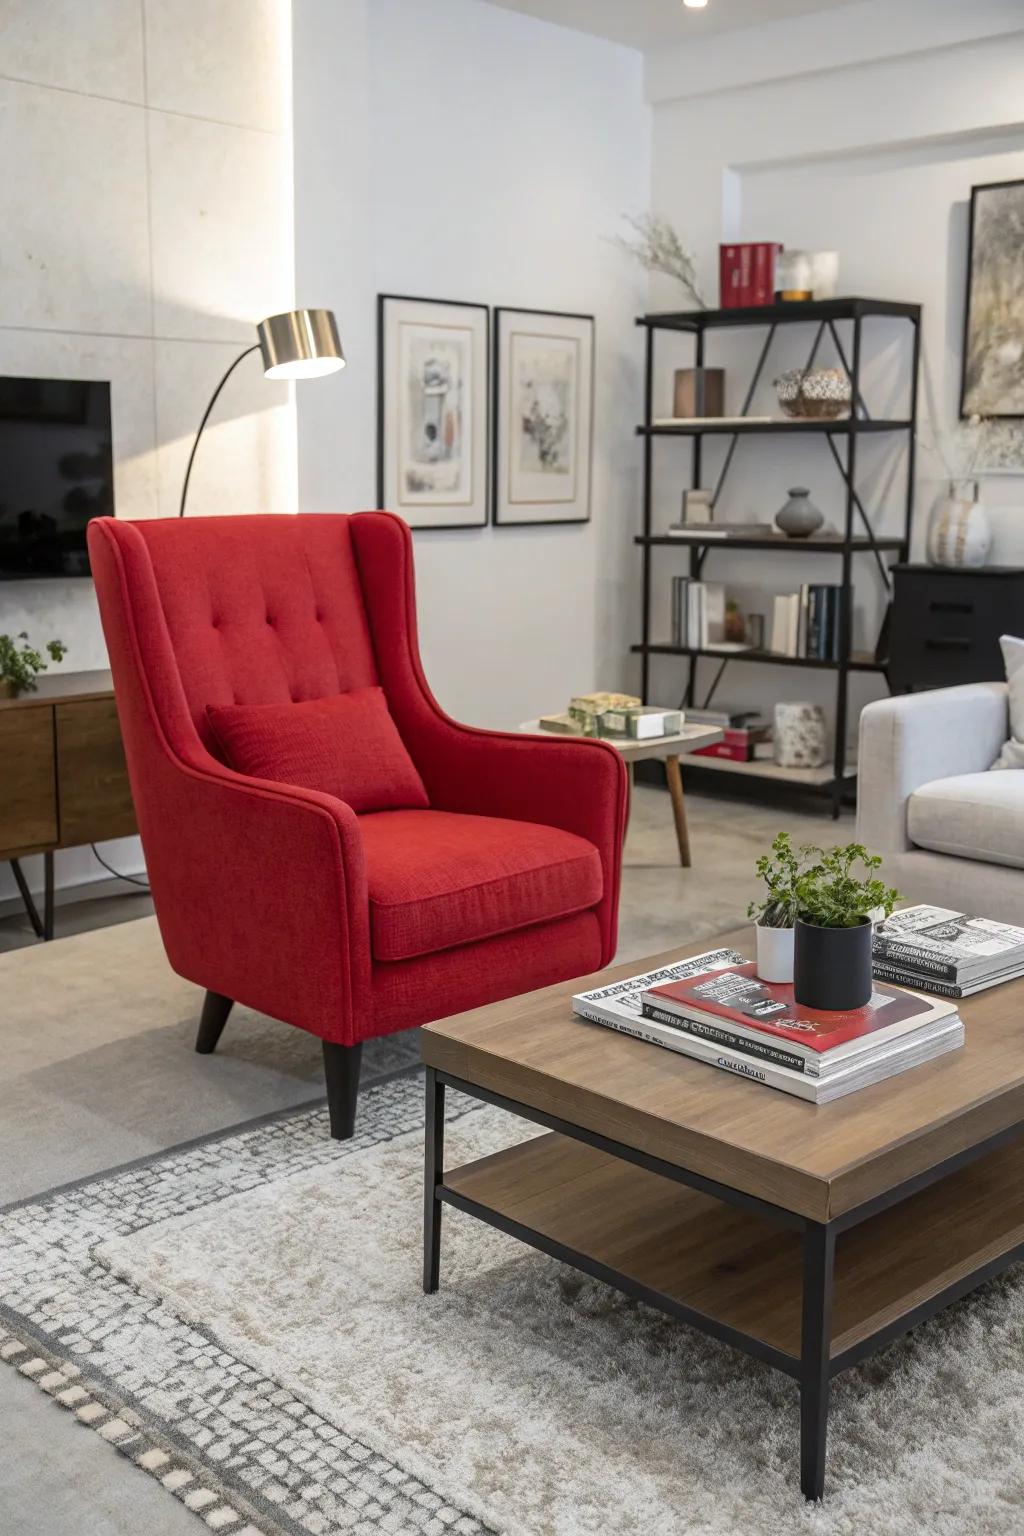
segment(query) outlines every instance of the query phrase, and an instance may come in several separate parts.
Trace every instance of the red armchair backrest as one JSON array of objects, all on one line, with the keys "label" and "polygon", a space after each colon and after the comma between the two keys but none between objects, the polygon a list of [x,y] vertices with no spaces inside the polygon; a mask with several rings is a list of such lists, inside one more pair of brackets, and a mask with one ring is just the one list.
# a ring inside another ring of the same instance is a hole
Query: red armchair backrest
[{"label": "red armchair backrest", "polygon": [[[206,720],[206,704],[301,701],[371,685],[379,681],[348,514],[306,514],[295,516],[240,516],[109,523],[117,543],[151,569],[152,581],[132,583],[132,600],[140,620],[157,618],[143,611],[157,600],[189,715],[204,745],[213,746]],[[95,570],[102,605],[114,596],[103,591],[103,571]]]}]

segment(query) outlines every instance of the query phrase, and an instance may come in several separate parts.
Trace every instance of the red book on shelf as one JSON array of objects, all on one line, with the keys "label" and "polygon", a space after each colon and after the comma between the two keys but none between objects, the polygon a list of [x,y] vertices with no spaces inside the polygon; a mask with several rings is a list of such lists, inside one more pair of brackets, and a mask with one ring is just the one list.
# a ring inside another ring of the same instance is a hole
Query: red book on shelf
[{"label": "red book on shelf", "polygon": [[880,1045],[956,1012],[955,1005],[943,1003],[876,982],[871,1002],[859,1009],[833,1012],[812,1009],[796,1002],[792,984],[768,983],[757,978],[755,963],[751,962],[653,988],[641,994],[643,1007],[659,1007],[672,1014],[716,1024],[752,1038],[773,1038],[792,1043],[800,1051],[821,1059],[836,1053],[845,1055],[870,1046]]},{"label": "red book on shelf", "polygon": [[726,739],[700,749],[695,749],[690,756],[706,756],[742,762],[749,761],[751,754],[751,749],[749,743],[735,743]]},{"label": "red book on shelf", "polygon": [[722,244],[720,248],[720,308],[738,307],[741,301],[739,296],[740,278],[740,248],[735,244]]},{"label": "red book on shelf", "polygon": [[753,249],[749,243],[744,243],[739,247],[741,272],[739,290],[741,307],[746,307],[752,304],[754,289],[754,272]]}]

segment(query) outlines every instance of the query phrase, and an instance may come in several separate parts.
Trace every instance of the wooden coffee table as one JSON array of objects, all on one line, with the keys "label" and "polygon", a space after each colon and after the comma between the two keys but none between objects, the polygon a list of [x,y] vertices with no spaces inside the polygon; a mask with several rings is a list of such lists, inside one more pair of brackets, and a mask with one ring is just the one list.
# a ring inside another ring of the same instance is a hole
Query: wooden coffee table
[{"label": "wooden coffee table", "polygon": [[[424,1290],[438,1289],[442,1205],[453,1205],[554,1257],[787,1372],[799,1381],[801,1405],[800,1484],[807,1499],[823,1496],[829,1380],[1024,1256],[1024,980],[1000,986],[961,1003],[968,1038],[963,1049],[827,1106],[815,1106],[572,1016],[572,993],[649,970],[711,946],[693,946],[498,1003],[423,1027],[421,1044],[427,1069]],[[443,1169],[444,1097],[448,1085],[544,1127],[551,1132],[454,1170]],[[749,954],[750,930],[717,939]]]}]

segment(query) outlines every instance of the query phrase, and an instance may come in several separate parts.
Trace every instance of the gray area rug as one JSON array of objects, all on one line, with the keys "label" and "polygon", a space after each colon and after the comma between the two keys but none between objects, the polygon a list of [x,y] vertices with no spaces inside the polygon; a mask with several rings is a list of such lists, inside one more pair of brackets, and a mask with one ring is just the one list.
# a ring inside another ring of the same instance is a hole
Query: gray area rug
[{"label": "gray area rug", "polygon": [[[796,1488],[797,1393],[791,1380],[575,1273],[457,1212],[446,1210],[441,1291],[429,1299],[420,1292],[422,1081],[405,1071],[366,1087],[354,1141],[331,1143],[321,1107],[275,1117],[13,1207],[0,1216],[0,1355],[181,1499],[213,1531],[368,1535],[372,1532],[520,1536],[698,1536],[861,1536],[999,1536],[1024,1529],[1024,1462],[1018,1431],[1024,1391],[1024,1286],[1016,1269],[834,1384],[828,1498],[823,1508],[805,1507]],[[449,1166],[534,1133],[534,1127],[450,1095]]]}]

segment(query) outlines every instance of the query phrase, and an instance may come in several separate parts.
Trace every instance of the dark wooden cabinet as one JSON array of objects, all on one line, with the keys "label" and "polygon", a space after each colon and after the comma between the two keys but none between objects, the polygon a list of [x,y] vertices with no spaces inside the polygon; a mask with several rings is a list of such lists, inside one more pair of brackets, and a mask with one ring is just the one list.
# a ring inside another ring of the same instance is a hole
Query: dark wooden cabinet
[{"label": "dark wooden cabinet", "polygon": [[[10,860],[33,924],[42,937],[53,936],[53,851],[132,834],[137,830],[110,673],[92,672],[41,677],[37,691],[13,699],[0,696],[0,860]],[[33,852],[45,854],[46,892],[44,916],[39,918],[17,860]]]},{"label": "dark wooden cabinet", "polygon": [[1004,679],[1005,671],[999,644],[1001,634],[1024,635],[1024,570],[1016,568],[949,569],[924,565],[908,564],[894,566],[894,595],[889,627],[888,681],[894,692]]}]

